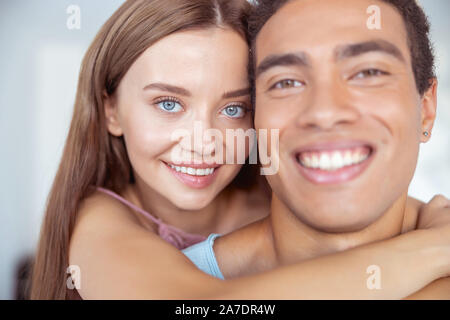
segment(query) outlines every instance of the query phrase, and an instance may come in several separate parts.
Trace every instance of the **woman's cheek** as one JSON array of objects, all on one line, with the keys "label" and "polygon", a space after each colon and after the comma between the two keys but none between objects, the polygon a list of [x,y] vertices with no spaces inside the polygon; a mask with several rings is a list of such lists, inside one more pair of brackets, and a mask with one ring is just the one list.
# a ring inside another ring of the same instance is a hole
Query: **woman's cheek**
[{"label": "woman's cheek", "polygon": [[150,121],[144,121],[139,120],[128,126],[128,130],[124,131],[124,136],[128,152],[145,155],[147,157],[156,156],[164,152],[164,148],[168,148],[170,144],[170,127],[163,128],[159,125]]}]

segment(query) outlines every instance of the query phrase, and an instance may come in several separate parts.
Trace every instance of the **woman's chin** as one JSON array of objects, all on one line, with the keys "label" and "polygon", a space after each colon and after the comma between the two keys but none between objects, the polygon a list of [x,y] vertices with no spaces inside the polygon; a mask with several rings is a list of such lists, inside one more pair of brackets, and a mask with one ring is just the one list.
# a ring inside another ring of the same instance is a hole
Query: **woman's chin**
[{"label": "woman's chin", "polygon": [[182,210],[192,211],[201,210],[208,206],[214,199],[216,195],[210,195],[206,196],[204,195],[200,196],[190,195],[184,195],[186,196],[177,197],[176,199],[172,199],[172,203],[178,208]]}]

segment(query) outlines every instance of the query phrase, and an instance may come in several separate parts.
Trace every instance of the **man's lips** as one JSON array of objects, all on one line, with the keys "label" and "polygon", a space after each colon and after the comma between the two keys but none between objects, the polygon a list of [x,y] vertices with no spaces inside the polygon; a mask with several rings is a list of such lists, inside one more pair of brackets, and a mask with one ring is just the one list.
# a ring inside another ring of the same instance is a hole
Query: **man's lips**
[{"label": "man's lips", "polygon": [[311,182],[318,184],[328,184],[345,182],[353,179],[360,175],[367,168],[373,157],[375,152],[374,146],[367,143],[355,141],[348,142],[344,141],[338,142],[329,142],[310,145],[297,149],[294,153],[295,160],[303,176]]}]

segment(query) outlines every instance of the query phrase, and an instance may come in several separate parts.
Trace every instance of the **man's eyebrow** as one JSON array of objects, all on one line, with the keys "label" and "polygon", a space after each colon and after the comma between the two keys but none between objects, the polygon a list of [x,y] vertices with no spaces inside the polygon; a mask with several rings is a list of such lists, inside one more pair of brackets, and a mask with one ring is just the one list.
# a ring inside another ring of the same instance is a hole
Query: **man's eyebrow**
[{"label": "man's eyebrow", "polygon": [[281,66],[300,66],[304,67],[310,65],[307,58],[306,54],[302,52],[297,53],[292,53],[277,55],[271,55],[265,58],[258,66],[255,73],[255,78],[259,77],[263,73],[274,67]]},{"label": "man's eyebrow", "polygon": [[245,88],[237,90],[227,92],[223,94],[222,98],[225,99],[235,98],[245,96],[250,95],[251,91],[252,90],[248,87],[249,88]]},{"label": "man's eyebrow", "polygon": [[143,90],[149,90],[153,89],[165,91],[185,96],[191,96],[191,93],[187,90],[181,87],[171,85],[163,83],[153,83],[144,87]]},{"label": "man's eyebrow", "polygon": [[340,46],[336,48],[334,56],[337,61],[361,55],[366,53],[373,52],[381,52],[386,53],[394,57],[403,62],[406,62],[405,58],[398,47],[390,42],[383,40],[374,40],[370,41],[358,43],[345,45]]}]

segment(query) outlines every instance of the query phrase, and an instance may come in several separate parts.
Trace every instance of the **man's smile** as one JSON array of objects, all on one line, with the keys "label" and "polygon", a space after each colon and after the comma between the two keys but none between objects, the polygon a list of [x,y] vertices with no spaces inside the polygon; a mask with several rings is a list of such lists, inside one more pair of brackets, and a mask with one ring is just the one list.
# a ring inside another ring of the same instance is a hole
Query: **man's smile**
[{"label": "man's smile", "polygon": [[318,184],[330,184],[346,182],[355,178],[361,174],[368,166],[374,154],[375,147],[365,142],[355,141],[338,141],[334,142],[324,142],[312,144],[298,149],[294,152],[295,161],[302,175],[311,182]]}]

